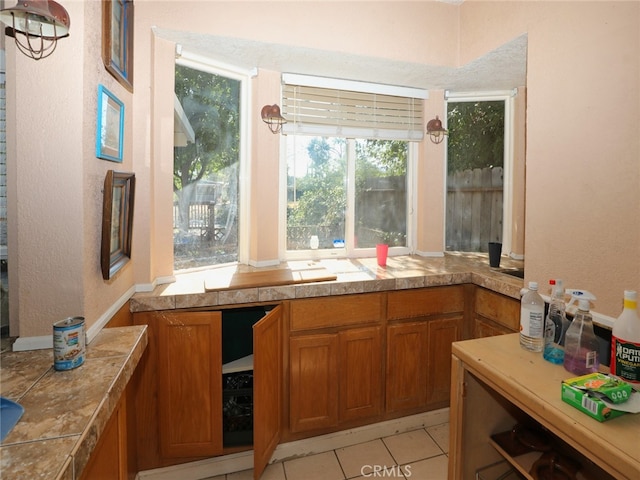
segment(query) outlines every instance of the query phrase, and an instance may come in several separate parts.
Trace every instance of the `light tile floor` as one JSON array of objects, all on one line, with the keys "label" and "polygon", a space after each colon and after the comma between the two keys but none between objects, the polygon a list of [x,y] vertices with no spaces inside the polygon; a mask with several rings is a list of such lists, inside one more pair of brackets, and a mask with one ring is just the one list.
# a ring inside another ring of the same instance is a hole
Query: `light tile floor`
[{"label": "light tile floor", "polygon": [[[447,480],[449,429],[449,423],[438,425],[398,434],[326,452],[276,463],[269,465],[260,480],[333,480],[385,478],[391,480]],[[253,480],[253,470],[243,471],[209,478],[204,480]]]}]

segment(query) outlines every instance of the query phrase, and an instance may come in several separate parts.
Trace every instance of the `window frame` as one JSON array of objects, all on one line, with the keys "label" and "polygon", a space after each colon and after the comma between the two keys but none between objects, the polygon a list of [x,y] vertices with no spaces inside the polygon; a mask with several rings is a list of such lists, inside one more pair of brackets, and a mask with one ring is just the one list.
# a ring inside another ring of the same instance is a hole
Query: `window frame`
[{"label": "window frame", "polygon": [[[448,115],[448,103],[504,101],[504,140],[503,163],[503,215],[502,238],[503,252],[510,252],[512,247],[513,201],[514,137],[515,97],[518,93],[517,89],[506,91],[468,92],[445,92],[445,123],[445,129]],[[445,165],[444,186],[444,198],[443,235],[443,246],[446,246],[446,229],[447,219],[446,215],[447,187],[446,163]],[[448,154],[445,148],[445,162],[448,163]]]},{"label": "window frame", "polygon": [[[355,224],[355,179],[356,153],[355,144],[357,139],[347,137],[331,136],[335,138],[345,138],[347,142],[347,171],[346,175],[347,205],[345,215],[345,248],[321,249],[287,250],[287,179],[288,171],[287,136],[295,136],[297,134],[281,135],[280,148],[280,197],[279,220],[279,258],[285,261],[298,260],[342,258],[354,258],[375,257],[376,247],[354,248]],[[418,154],[418,142],[402,140],[408,142],[407,169],[407,196],[406,213],[407,219],[406,246],[389,247],[389,256],[406,255],[414,252],[416,239],[416,224],[417,198],[416,191],[417,185],[416,170]],[[310,134],[300,134],[300,136],[323,136]],[[399,141],[390,138],[389,141]]]},{"label": "window frame", "polygon": [[[251,183],[251,174],[250,155],[251,149],[250,122],[251,114],[250,110],[251,104],[251,79],[257,75],[257,69],[244,69],[219,62],[207,57],[186,51],[179,47],[176,54],[175,64],[209,73],[214,75],[223,76],[240,82],[240,103],[239,107],[240,121],[239,159],[240,165],[238,183],[238,260],[231,264],[248,264],[249,256],[250,235],[249,228],[249,215],[251,195],[250,187]],[[225,264],[214,264],[175,271],[173,273],[185,273],[223,266]]]}]

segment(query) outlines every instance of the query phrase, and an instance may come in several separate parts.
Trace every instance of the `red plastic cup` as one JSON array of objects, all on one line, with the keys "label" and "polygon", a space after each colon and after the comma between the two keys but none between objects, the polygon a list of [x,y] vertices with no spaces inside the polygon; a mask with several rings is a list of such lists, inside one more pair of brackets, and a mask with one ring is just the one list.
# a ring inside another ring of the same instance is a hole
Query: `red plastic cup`
[{"label": "red plastic cup", "polygon": [[376,247],[376,251],[377,261],[378,265],[383,267],[386,266],[388,253],[388,247],[390,247],[386,244],[377,244]]}]

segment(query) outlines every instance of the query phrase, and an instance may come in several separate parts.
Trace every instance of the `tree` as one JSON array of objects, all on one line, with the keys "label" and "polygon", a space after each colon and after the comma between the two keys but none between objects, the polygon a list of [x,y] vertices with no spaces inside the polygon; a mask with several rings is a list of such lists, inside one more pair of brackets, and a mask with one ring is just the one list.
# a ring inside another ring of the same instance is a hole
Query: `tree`
[{"label": "tree", "polygon": [[[287,219],[289,248],[307,248],[309,235],[318,235],[324,248],[331,239],[343,238],[345,233],[346,189],[347,170],[346,163],[347,140],[343,138],[329,138],[316,137],[309,139],[306,150],[308,159],[307,174],[299,177],[290,176],[288,180],[290,188],[288,199]],[[361,208],[368,198],[377,201],[381,199],[390,200],[388,193],[381,197],[380,193],[384,191],[380,186],[384,184],[386,189],[395,184],[398,178],[405,179],[408,151],[407,142],[363,139],[355,141],[356,161],[356,202]],[[373,225],[370,218],[374,218],[382,205],[376,203],[367,210],[361,209],[357,220],[356,230],[362,228],[368,231],[376,228],[384,230],[383,225]],[[393,217],[404,221],[404,216],[397,213],[393,204],[391,208],[394,212]],[[360,235],[360,240],[364,239],[365,235]],[[374,213],[366,215],[369,210]]]},{"label": "tree", "polygon": [[503,166],[504,144],[504,101],[484,101],[482,102],[450,102],[448,108],[448,127],[449,131],[448,146],[448,173],[470,169]]},{"label": "tree", "polygon": [[310,140],[307,149],[309,160],[307,174],[303,177],[289,179],[289,185],[295,184],[295,191],[287,210],[287,223],[291,233],[287,236],[302,246],[311,234],[318,234],[317,228],[336,230],[344,228],[344,214],[346,206],[345,182],[346,174],[346,163],[345,159],[346,139],[315,137]]},{"label": "tree", "polygon": [[[185,233],[188,229],[188,209],[195,193],[195,186],[200,180],[210,177],[216,177],[238,161],[239,149],[239,81],[177,65],[175,72],[175,92],[195,133],[195,142],[183,147],[174,147],[174,189],[179,205],[179,229]],[[230,187],[238,189],[236,184]]]}]

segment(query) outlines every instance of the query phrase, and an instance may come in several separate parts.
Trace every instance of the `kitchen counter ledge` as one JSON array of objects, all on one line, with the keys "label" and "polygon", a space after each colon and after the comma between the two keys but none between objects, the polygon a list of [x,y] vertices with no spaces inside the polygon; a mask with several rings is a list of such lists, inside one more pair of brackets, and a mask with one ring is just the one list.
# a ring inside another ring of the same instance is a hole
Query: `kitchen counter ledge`
[{"label": "kitchen counter ledge", "polygon": [[[505,257],[501,261],[500,269],[491,268],[488,264],[487,254],[461,253],[447,253],[442,257],[400,256],[388,258],[386,267],[378,267],[375,258],[313,260],[284,262],[275,267],[258,268],[244,265],[216,268],[190,273],[176,275],[176,282],[157,286],[152,292],[137,293],[130,299],[130,310],[134,312],[204,307],[287,300],[291,299],[387,291],[457,284],[472,283],[516,299],[520,298],[524,280],[499,272],[504,269],[523,268],[524,262]],[[321,267],[338,277],[334,281],[274,286],[266,285],[254,288],[206,292],[204,286],[206,279],[212,276],[228,277],[234,272],[248,272],[281,268],[288,268],[294,271],[312,270]]]},{"label": "kitchen counter ledge", "polygon": [[0,445],[0,470],[2,478],[13,479],[73,480],[79,478],[97,442],[113,412],[147,345],[147,326],[104,328],[87,347],[85,362],[79,367],[66,371],[55,371],[53,367],[53,354],[51,349],[19,352],[4,351],[0,358],[0,394],[20,404],[26,409],[21,419]]}]

